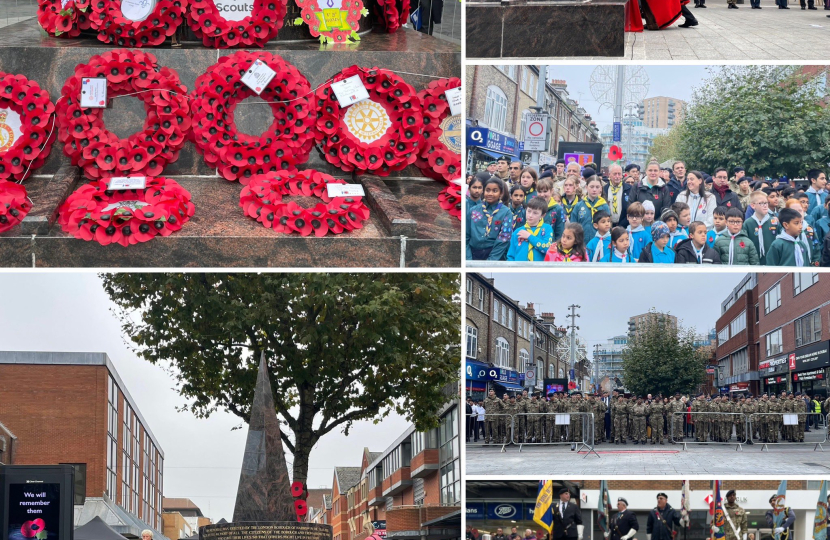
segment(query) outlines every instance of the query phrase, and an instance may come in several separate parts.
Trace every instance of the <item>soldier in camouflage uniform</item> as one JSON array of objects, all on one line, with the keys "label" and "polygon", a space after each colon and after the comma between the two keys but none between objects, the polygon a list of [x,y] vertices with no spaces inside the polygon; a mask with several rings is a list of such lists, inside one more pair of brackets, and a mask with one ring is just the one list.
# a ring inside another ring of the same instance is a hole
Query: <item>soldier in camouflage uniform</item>
[{"label": "soldier in camouflage uniform", "polygon": [[768,441],[766,442],[774,443],[778,442],[780,433],[780,426],[783,417],[779,414],[783,412],[782,404],[774,394],[769,401],[768,430]]},{"label": "soldier in camouflage uniform", "polygon": [[541,411],[541,407],[542,403],[538,400],[537,394],[534,393],[526,407],[527,417],[527,437],[525,442],[533,442],[537,443],[542,442],[541,431],[541,427],[542,417],[538,415]]},{"label": "soldier in camouflage uniform", "polygon": [[550,437],[546,424],[548,416],[543,416],[550,412],[548,403],[545,399],[544,395],[540,392],[536,394],[539,402],[539,412],[543,414],[543,415],[539,417],[539,442],[547,442]]},{"label": "soldier in camouflage uniform", "polygon": [[637,402],[630,410],[632,417],[632,436],[634,440],[634,444],[646,444],[646,416],[648,412],[648,407],[645,403],[644,405],[642,397],[638,397]]},{"label": "soldier in camouflage uniform", "polygon": [[804,438],[806,429],[807,413],[807,406],[803,398],[799,395],[795,400],[796,405],[795,410],[799,415],[798,418],[798,424],[795,436],[797,442],[804,442]]},{"label": "soldier in camouflage uniform", "polygon": [[527,417],[523,414],[527,412],[527,406],[529,402],[528,394],[527,390],[523,390],[521,395],[516,396],[517,411],[521,415],[516,417],[515,424],[515,435],[514,435],[516,442],[526,442],[527,432]]},{"label": "soldier in camouflage uniform", "polygon": [[735,403],[730,396],[729,398],[725,398],[725,401],[722,405],[721,412],[726,413],[722,418],[722,436],[724,442],[729,442],[732,438],[734,423],[736,417],[732,414],[736,412],[735,407]]},{"label": "soldier in camouflage uniform", "polygon": [[686,400],[676,393],[669,404],[669,408],[667,412],[669,431],[669,440],[673,445],[675,440],[680,441],[684,440],[684,414],[686,411]]},{"label": "soldier in camouflage uniform", "polygon": [[620,395],[614,403],[612,407],[612,411],[616,411],[613,417],[614,425],[614,430],[615,444],[627,444],[628,432],[629,434],[628,425],[629,404],[624,396]]},{"label": "soldier in camouflage uniform", "polygon": [[768,425],[769,401],[768,397],[765,393],[756,404],[756,411],[759,415],[756,420],[758,427],[759,442],[760,441],[764,443],[768,442]]},{"label": "soldier in camouflage uniform", "polygon": [[495,396],[495,391],[491,389],[488,396],[484,401],[485,417],[485,444],[497,443],[499,435],[498,431],[501,417],[495,415],[503,413],[503,405],[501,400]]},{"label": "soldier in camouflage uniform", "polygon": [[512,419],[509,415],[504,417],[504,429],[503,442],[510,444],[513,442],[513,438],[518,436],[513,433],[516,423],[516,415],[518,412],[518,406],[515,396],[510,396],[506,405],[503,411],[505,414],[512,415]]},{"label": "soldier in camouflage uniform", "polygon": [[568,412],[571,413],[569,431],[570,429],[570,441],[573,443],[580,442],[582,439],[581,419],[577,413],[581,412],[582,404],[582,399],[581,394],[574,392],[571,396]]},{"label": "soldier in camouflage uniform", "polygon": [[606,407],[602,399],[596,396],[591,396],[590,401],[591,411],[594,416],[593,418],[594,434],[595,443],[598,444],[604,441],[604,420]]},{"label": "soldier in camouflage uniform", "polygon": [[648,406],[649,420],[651,428],[651,444],[653,445],[658,443],[663,444],[663,415],[665,407],[660,398],[658,397]]},{"label": "soldier in camouflage uniform", "polygon": [[694,427],[695,441],[700,442],[706,442],[706,429],[705,425],[704,414],[695,414],[705,412],[706,408],[706,402],[702,395],[700,395],[692,401],[692,420]]},{"label": "soldier in camouflage uniform", "polygon": [[[783,392],[781,396],[780,403],[781,412],[786,415],[794,413],[794,403],[790,396],[788,396],[786,392]],[[782,441],[791,442],[793,439],[793,431],[792,426],[783,423],[783,418],[782,416],[781,435]]]},{"label": "soldier in camouflage uniform", "polygon": [[726,495],[726,502],[723,506],[725,520],[726,522],[723,528],[725,535],[724,540],[744,540],[747,536],[748,523],[746,511],[736,503],[736,494],[735,490],[729,490]]},{"label": "soldier in camouflage uniform", "polygon": [[554,393],[548,394],[548,400],[546,405],[546,409],[549,414],[546,418],[546,440],[549,442],[560,442],[559,428],[555,423],[555,414],[558,413],[559,402],[558,395]]},{"label": "soldier in camouflage uniform", "polygon": [[740,443],[744,442],[746,437],[746,424],[745,409],[747,405],[746,398],[742,396],[738,401],[733,408],[735,413],[742,413],[740,414],[736,414],[733,418],[733,423],[735,430],[737,441]]}]

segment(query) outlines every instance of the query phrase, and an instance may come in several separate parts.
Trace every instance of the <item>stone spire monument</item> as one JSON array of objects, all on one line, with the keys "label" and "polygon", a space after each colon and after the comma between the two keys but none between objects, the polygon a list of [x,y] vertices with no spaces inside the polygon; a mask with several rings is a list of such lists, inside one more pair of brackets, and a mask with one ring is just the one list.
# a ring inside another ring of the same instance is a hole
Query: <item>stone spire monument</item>
[{"label": "stone spire monument", "polygon": [[290,492],[290,482],[264,353],[260,362],[249,423],[249,427],[232,522],[203,526],[199,532],[201,540],[332,540],[332,526],[299,522],[294,505],[294,499]]}]

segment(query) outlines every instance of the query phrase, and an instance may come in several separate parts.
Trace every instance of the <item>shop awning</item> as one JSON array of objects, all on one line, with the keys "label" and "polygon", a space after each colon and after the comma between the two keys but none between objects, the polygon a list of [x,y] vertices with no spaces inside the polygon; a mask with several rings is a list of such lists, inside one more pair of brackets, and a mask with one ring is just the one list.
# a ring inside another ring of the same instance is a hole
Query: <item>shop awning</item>
[{"label": "shop awning", "polygon": [[494,152],[487,149],[483,147],[473,147],[476,148],[480,151],[494,158],[495,159],[497,159],[505,155],[509,155],[513,157],[518,157],[518,154],[500,153]]},{"label": "shop awning", "polygon": [[518,391],[525,390],[523,389],[525,388],[518,384],[508,383],[504,382],[500,382],[494,381],[496,385],[503,387],[508,390],[513,390]]}]

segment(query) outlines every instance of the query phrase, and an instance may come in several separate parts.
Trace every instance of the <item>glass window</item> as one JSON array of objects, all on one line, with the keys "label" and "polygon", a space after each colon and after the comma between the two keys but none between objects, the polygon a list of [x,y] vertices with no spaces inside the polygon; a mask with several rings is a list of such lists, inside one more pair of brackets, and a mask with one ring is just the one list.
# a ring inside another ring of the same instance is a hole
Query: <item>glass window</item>
[{"label": "glass window", "polygon": [[[498,131],[504,131],[506,123],[508,103],[506,96],[502,90],[495,86],[488,86],[486,94],[486,99],[484,121],[487,126]],[[514,69],[515,66],[508,66]]]},{"label": "glass window", "polygon": [[821,319],[819,310],[816,310],[800,318],[795,321],[795,337],[796,347],[800,347],[812,343],[819,341],[821,338]]},{"label": "glass window", "polygon": [[478,289],[478,309],[483,312],[484,304],[484,290],[481,286]]},{"label": "glass window", "polygon": [[783,349],[782,342],[782,331],[780,328],[766,335],[766,355],[768,358],[776,354],[781,353]]},{"label": "glass window", "polygon": [[494,300],[494,307],[493,320],[497,322],[499,321],[500,309],[500,303],[498,299]]},{"label": "glass window", "polygon": [[729,328],[728,326],[718,331],[718,341],[719,345],[721,345],[725,343],[725,342],[729,340]]},{"label": "glass window", "polygon": [[555,378],[556,376],[556,370],[555,365],[551,362],[548,366],[548,377],[551,378]]},{"label": "glass window", "polygon": [[508,316],[507,327],[511,329],[511,330],[514,329],[514,313],[512,309],[508,311]]},{"label": "glass window", "polygon": [[107,470],[106,477],[107,494],[114,502],[117,496],[117,476],[116,472],[118,455],[118,446],[117,442],[118,428],[118,390],[114,380],[110,375],[109,379],[108,406],[107,459]]},{"label": "glass window", "polygon": [[519,352],[519,362],[520,362],[518,367],[520,371],[524,371],[528,365],[530,361],[530,357],[528,351],[522,348]]},{"label": "glass window", "polygon": [[466,356],[470,358],[477,358],[477,329],[471,326],[467,325],[467,339]]},{"label": "glass window", "polygon": [[460,482],[460,446],[458,434],[458,410],[455,406],[449,413],[442,418],[439,430],[439,456],[441,497],[439,502],[443,506],[459,505],[461,499]]},{"label": "glass window", "polygon": [[496,341],[496,348],[497,364],[499,367],[508,368],[510,367],[510,359],[509,350],[510,348],[508,342],[503,338],[499,337]]},{"label": "glass window", "polygon": [[742,311],[741,314],[730,322],[730,333],[732,337],[736,336],[740,332],[746,329],[746,311]]},{"label": "glass window", "polygon": [[466,282],[466,291],[467,303],[471,305],[472,305],[473,297],[473,284],[471,279],[467,279]]},{"label": "glass window", "polygon": [[73,491],[74,495],[74,505],[84,505],[85,501],[86,481],[86,463],[78,464],[74,463],[70,464],[74,470],[74,487]]},{"label": "glass window", "polygon": [[764,298],[765,314],[769,313],[781,305],[780,284],[781,282],[777,283],[765,293]]},{"label": "glass window", "polygon": [[502,303],[501,306],[501,315],[500,322],[503,326],[507,326],[507,308],[506,304]]},{"label": "glass window", "polygon": [[794,296],[798,294],[818,282],[818,273],[793,273],[793,282]]}]

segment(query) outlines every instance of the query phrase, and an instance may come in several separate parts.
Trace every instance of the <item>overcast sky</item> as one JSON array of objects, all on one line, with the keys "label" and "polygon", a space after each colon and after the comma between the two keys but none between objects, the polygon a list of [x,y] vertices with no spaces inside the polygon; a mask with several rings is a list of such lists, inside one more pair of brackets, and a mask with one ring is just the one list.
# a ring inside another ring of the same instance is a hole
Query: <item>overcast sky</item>
[{"label": "overcast sky", "polygon": [[[164,474],[164,496],[169,497],[189,497],[200,507],[204,514],[216,521],[223,517],[231,520],[247,430],[230,430],[243,422],[231,413],[217,412],[205,420],[174,410],[186,402],[173,388],[173,379],[160,368],[137,358],[123,342],[120,326],[110,309],[114,307],[104,292],[99,277],[94,273],[29,273],[0,273],[0,295],[4,308],[0,312],[0,346],[9,351],[39,351],[104,352],[108,354],[165,453]],[[373,451],[384,451],[410,424],[393,413],[381,423],[363,422],[355,424],[347,438],[336,429],[322,438],[311,453],[308,486],[312,488],[331,487],[334,466],[359,466],[364,446]],[[290,474],[292,457],[286,450]]]},{"label": "overcast sky", "polygon": [[[683,327],[695,327],[698,334],[702,334],[713,328],[720,313],[720,304],[731,292],[745,274],[741,273],[718,274],[697,272],[681,274],[651,273],[603,273],[581,272],[569,274],[557,273],[536,274],[524,273],[490,273],[483,275],[495,278],[495,287],[524,306],[529,302],[535,303],[536,313],[553,312],[557,326],[566,326],[571,322],[566,317],[570,304],[579,305],[577,323],[578,333],[587,343],[590,357],[595,343],[605,343],[607,339],[627,333],[628,317],[648,312],[652,308],[662,312],[667,312],[679,318]],[[576,279],[581,285],[577,287],[570,286]]]},{"label": "overcast sky", "polygon": [[[649,77],[649,89],[646,97],[665,96],[690,102],[694,87],[700,86],[702,80],[709,79],[721,69],[717,66],[695,66],[691,65],[677,66],[629,66],[630,69],[642,67]],[[547,67],[548,79],[564,79],[568,83],[567,87],[570,97],[578,102],[586,111],[590,113],[601,131],[613,123],[613,109],[604,106],[600,112],[600,104],[594,98],[591,91],[591,73],[598,67],[589,65],[555,65]],[[613,70],[616,66],[604,66]]]}]

